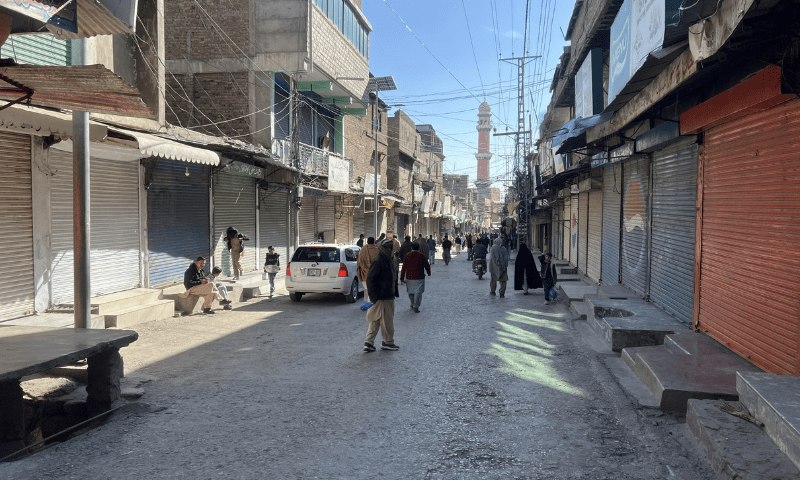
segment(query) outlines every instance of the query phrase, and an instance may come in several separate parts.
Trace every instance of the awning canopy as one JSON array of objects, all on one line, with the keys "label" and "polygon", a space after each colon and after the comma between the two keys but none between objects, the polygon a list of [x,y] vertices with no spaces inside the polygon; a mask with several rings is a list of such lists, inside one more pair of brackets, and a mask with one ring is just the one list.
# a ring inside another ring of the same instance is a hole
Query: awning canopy
[{"label": "awning canopy", "polygon": [[[73,136],[73,130],[72,114],[29,106],[15,105],[0,111],[0,129],[25,134],[41,136],[59,135],[64,136]],[[90,141],[97,142],[102,140],[107,136],[108,126],[90,121],[89,126]]]},{"label": "awning canopy", "polygon": [[521,201],[516,201],[509,203],[507,207],[508,211],[508,213],[510,216],[520,202],[522,201],[520,200]]},{"label": "awning canopy", "polygon": [[613,111],[605,113],[584,118],[580,117],[574,118],[565,123],[557,132],[553,138],[551,146],[557,149],[556,154],[561,154],[586,146],[586,131],[590,128],[602,123],[609,121],[613,115]]},{"label": "awning canopy", "polygon": [[[110,134],[106,139],[106,143],[137,148],[140,154],[146,157],[150,156],[206,165],[217,166],[220,162],[220,157],[216,152],[187,145],[161,137],[145,133],[132,131],[116,127],[110,127]],[[130,144],[131,140],[136,144]]]},{"label": "awning canopy", "polygon": [[24,65],[22,66],[0,68],[0,100],[15,101],[31,105],[70,110],[110,114],[142,118],[153,118],[154,115],[141,99],[141,93],[103,65],[69,66],[40,66]]},{"label": "awning canopy", "polygon": [[134,34],[137,11],[137,0],[63,0],[33,1],[5,0],[0,2],[0,11],[12,17],[11,34],[41,33],[45,27],[54,35],[60,38],[81,38],[99,35],[126,34]]}]

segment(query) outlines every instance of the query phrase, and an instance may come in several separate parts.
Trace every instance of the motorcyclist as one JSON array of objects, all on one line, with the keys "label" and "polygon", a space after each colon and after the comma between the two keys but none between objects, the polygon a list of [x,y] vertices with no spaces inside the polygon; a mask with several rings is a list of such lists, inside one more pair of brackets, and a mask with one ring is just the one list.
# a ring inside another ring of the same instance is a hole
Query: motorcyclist
[{"label": "motorcyclist", "polygon": [[486,258],[488,253],[487,247],[481,242],[477,242],[473,248],[473,271],[474,271],[478,260],[483,260],[485,265]]}]

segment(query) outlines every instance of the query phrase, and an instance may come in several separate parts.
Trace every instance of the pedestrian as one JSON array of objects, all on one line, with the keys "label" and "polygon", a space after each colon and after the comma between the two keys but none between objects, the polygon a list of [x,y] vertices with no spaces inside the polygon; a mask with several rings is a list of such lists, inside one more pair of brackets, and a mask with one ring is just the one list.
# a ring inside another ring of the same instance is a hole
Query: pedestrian
[{"label": "pedestrian", "polygon": [[399,252],[399,256],[402,262],[408,253],[412,252],[412,245],[411,236],[405,236],[403,244],[402,244]]},{"label": "pedestrian", "polygon": [[[215,313],[211,308],[213,301],[218,298],[218,294],[215,292],[214,283],[209,281],[203,269],[206,263],[206,259],[200,256],[188,267],[184,274],[184,284],[186,291],[180,295],[183,299],[191,295],[197,295],[203,297],[204,301],[203,306],[203,314],[213,314]],[[231,303],[224,299],[220,304],[227,305]]]},{"label": "pedestrian", "polygon": [[452,247],[452,242],[448,239],[448,235],[446,233],[442,242],[443,256],[444,263],[447,267],[451,258],[450,252]]},{"label": "pedestrian", "polygon": [[499,294],[501,298],[504,296],[508,279],[507,270],[509,257],[508,252],[504,246],[501,238],[496,238],[490,252],[489,265],[489,273],[491,274],[490,287],[490,294],[494,296],[498,281],[500,285]]},{"label": "pedestrian", "polygon": [[379,245],[379,252],[370,265],[366,278],[366,289],[369,293],[369,299],[373,304],[367,312],[366,318],[369,324],[363,349],[366,353],[375,351],[374,341],[380,329],[382,337],[382,350],[399,350],[393,339],[394,331],[393,320],[395,309],[395,298],[399,296],[397,285],[397,277],[394,272],[391,260],[391,253],[393,246],[391,240],[385,239]]},{"label": "pedestrian", "polygon": [[238,280],[243,272],[239,261],[240,257],[244,250],[244,241],[249,240],[250,239],[231,226],[227,228],[225,240],[227,247],[230,253],[233,272],[233,280]]},{"label": "pedestrian", "polygon": [[419,234],[418,235],[417,242],[419,243],[420,247],[420,252],[427,258],[429,258],[429,250],[427,240],[425,239],[421,233]]},{"label": "pedestrian", "polygon": [[524,295],[528,295],[529,289],[533,289],[542,288],[542,281],[537,269],[534,259],[526,244],[521,242],[519,248],[515,261],[514,286],[514,290],[524,290]]},{"label": "pedestrian", "polygon": [[429,277],[431,273],[430,265],[427,259],[419,251],[419,244],[415,243],[412,246],[412,251],[404,257],[402,269],[400,273],[400,280],[401,284],[405,283],[411,305],[411,309],[418,313],[425,285],[425,272]]},{"label": "pedestrian", "polygon": [[393,244],[392,253],[392,259],[396,274],[399,273],[399,266],[401,259],[400,255],[399,257],[401,245],[396,235],[394,235],[390,232],[388,238],[391,238]]},{"label": "pedestrian", "polygon": [[264,271],[268,276],[270,287],[270,292],[269,297],[272,298],[275,290],[275,278],[280,269],[279,253],[276,253],[273,246],[268,246],[268,252],[265,257]]},{"label": "pedestrian", "polygon": [[473,238],[471,234],[467,234],[466,238],[467,258],[468,261],[473,260]]},{"label": "pedestrian", "polygon": [[459,235],[457,235],[455,239],[455,245],[456,255],[460,253],[462,242],[461,236]]},{"label": "pedestrian", "polygon": [[429,261],[431,265],[435,264],[436,241],[435,239],[434,241],[433,235],[429,235],[429,239],[427,241],[428,251],[428,255]]},{"label": "pedestrian", "polygon": [[363,248],[364,244],[364,233],[360,234],[359,239],[356,243],[356,244],[359,248]]},{"label": "pedestrian", "polygon": [[558,282],[557,275],[554,262],[552,262],[552,255],[548,252],[538,257],[541,264],[541,275],[544,291],[545,305],[550,305],[550,290],[553,289]]},{"label": "pedestrian", "polygon": [[222,272],[222,268],[216,265],[212,270],[210,277],[207,277],[210,283],[212,283],[217,290],[219,294],[223,299],[219,303],[224,306],[224,310],[232,310],[231,302],[228,298],[227,291],[227,287],[221,284],[218,278]]},{"label": "pedestrian", "polygon": [[366,277],[372,262],[378,254],[378,249],[375,243],[374,237],[368,237],[366,246],[360,250],[357,260],[357,267],[356,271],[358,279],[362,283],[364,290],[364,302],[370,301],[369,300],[367,289]]},{"label": "pedestrian", "polygon": [[379,237],[376,241],[376,242],[374,243],[379,244],[386,238],[386,233],[381,233]]}]

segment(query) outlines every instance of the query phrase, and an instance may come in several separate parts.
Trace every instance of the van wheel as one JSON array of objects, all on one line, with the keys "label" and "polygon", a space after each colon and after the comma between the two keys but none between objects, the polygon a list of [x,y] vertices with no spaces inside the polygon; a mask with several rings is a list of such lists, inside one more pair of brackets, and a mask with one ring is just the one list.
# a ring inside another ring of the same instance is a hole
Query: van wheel
[{"label": "van wheel", "polygon": [[354,279],[349,293],[344,295],[347,303],[354,303],[357,301],[358,295],[358,280]]},{"label": "van wheel", "polygon": [[303,293],[297,292],[292,292],[294,293],[290,293],[290,299],[293,301],[300,301],[303,295]]}]

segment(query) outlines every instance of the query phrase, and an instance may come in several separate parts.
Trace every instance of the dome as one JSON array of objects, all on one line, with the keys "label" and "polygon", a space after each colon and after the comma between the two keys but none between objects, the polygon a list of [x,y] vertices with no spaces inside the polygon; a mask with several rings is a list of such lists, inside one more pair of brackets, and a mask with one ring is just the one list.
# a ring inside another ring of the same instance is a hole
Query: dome
[{"label": "dome", "polygon": [[487,113],[491,112],[491,108],[489,104],[485,101],[479,105],[479,112],[482,113],[487,112]]}]

